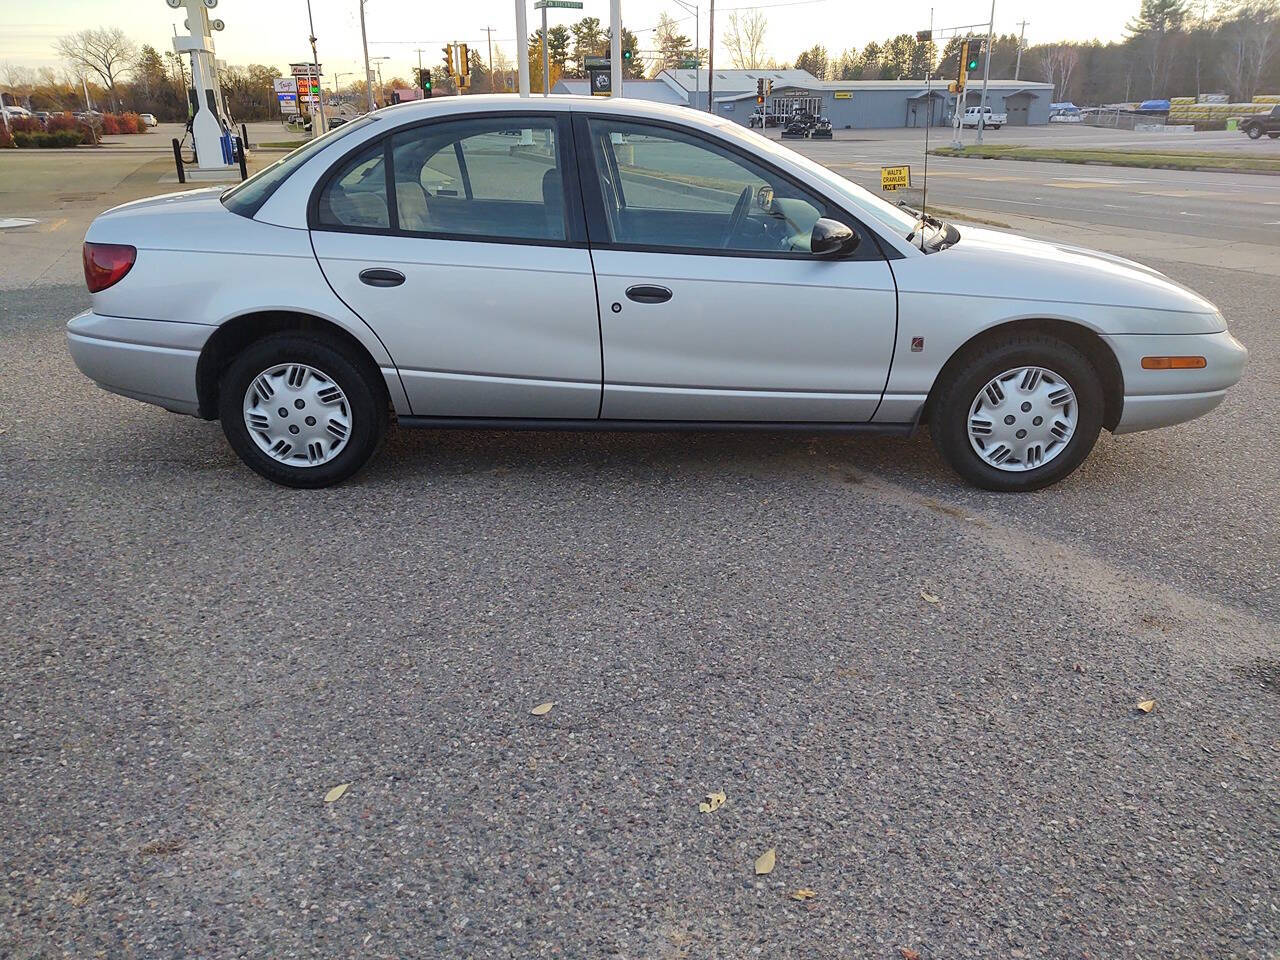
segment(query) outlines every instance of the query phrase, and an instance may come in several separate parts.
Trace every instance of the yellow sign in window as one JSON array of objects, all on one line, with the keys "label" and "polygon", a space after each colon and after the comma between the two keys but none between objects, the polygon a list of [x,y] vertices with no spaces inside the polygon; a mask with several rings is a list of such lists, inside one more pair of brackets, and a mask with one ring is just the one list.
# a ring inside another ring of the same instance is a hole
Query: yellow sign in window
[{"label": "yellow sign in window", "polygon": [[881,168],[881,190],[890,191],[910,187],[910,166],[905,164],[900,166],[886,166]]}]

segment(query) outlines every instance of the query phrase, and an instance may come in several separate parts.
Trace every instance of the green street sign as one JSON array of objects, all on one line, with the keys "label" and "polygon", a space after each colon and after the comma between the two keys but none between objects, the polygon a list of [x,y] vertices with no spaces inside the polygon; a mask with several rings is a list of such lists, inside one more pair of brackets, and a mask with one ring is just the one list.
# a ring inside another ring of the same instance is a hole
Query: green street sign
[{"label": "green street sign", "polygon": [[535,10],[548,8],[583,9],[584,4],[578,0],[536,0],[534,7]]},{"label": "green street sign", "polygon": [[680,69],[696,69],[700,66],[700,62],[696,59],[687,59],[680,61],[679,66]]}]

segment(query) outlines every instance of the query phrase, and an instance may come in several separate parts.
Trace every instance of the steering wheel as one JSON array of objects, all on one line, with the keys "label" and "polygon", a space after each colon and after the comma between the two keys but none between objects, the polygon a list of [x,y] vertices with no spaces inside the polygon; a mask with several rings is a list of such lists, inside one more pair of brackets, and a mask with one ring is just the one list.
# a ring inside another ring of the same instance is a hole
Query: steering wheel
[{"label": "steering wheel", "polygon": [[754,194],[751,186],[746,186],[743,190],[736,203],[721,244],[722,249],[728,248],[733,238],[736,234],[747,214]]}]

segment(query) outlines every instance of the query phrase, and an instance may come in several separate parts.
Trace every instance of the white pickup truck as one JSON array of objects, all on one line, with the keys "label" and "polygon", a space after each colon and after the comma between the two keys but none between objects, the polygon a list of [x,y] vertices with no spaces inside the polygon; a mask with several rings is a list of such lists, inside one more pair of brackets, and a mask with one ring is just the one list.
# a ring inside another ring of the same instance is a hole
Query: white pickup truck
[{"label": "white pickup truck", "polygon": [[975,128],[979,126],[979,117],[984,114],[983,127],[991,129],[1000,129],[1007,121],[1007,113],[993,113],[989,106],[971,106],[967,107],[962,118],[962,126]]}]

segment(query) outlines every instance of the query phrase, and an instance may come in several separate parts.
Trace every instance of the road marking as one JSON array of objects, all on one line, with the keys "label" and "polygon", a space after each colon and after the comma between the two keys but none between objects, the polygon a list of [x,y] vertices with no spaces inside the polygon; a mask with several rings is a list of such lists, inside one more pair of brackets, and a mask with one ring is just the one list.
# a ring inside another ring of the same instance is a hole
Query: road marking
[{"label": "road marking", "polygon": [[6,218],[0,218],[0,229],[15,229],[29,226],[40,222],[36,219],[24,218],[16,218],[8,217]]}]

